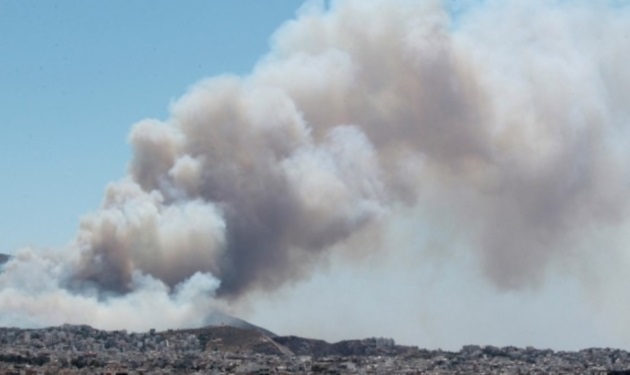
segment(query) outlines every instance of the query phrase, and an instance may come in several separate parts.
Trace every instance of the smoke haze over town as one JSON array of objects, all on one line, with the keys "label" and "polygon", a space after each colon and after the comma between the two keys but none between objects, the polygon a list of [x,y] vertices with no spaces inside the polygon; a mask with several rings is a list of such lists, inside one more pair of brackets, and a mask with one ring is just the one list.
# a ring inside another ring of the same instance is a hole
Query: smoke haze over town
[{"label": "smoke haze over town", "polygon": [[[594,346],[630,347],[628,269],[630,265],[628,206],[630,175],[630,72],[624,58],[630,55],[630,4],[622,1],[468,1],[342,0],[304,3],[293,18],[281,24],[270,38],[269,48],[246,73],[210,75],[191,85],[185,94],[167,103],[168,116],[138,120],[127,134],[132,156],[126,174],[107,184],[101,203],[82,217],[69,244],[52,249],[35,246],[7,250],[13,255],[0,271],[0,326],[36,327],[68,323],[137,330],[196,327],[212,322],[212,310],[243,317],[277,332],[338,339],[376,335],[391,336],[402,342],[425,346],[457,348],[468,343],[575,348]],[[50,200],[72,200],[72,186],[65,195]]]}]

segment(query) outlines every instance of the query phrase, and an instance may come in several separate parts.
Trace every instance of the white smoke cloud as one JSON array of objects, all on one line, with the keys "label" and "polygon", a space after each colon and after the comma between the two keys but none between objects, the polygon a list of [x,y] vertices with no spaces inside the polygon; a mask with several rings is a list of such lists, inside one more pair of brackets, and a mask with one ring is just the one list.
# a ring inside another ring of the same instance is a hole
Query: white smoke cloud
[{"label": "white smoke cloud", "polygon": [[[307,2],[296,18],[282,26],[272,38],[272,48],[247,77],[225,76],[203,80],[172,105],[169,120],[143,120],[133,127],[129,140],[135,153],[126,178],[109,186],[101,209],[85,217],[73,245],[56,255],[26,249],[6,265],[1,276],[0,309],[12,312],[0,321],[29,325],[85,320],[97,326],[112,327],[114,317],[131,315],[135,309],[168,311],[162,319],[124,320],[129,327],[172,326],[202,322],[204,312],[220,303],[237,309],[256,303],[257,297],[314,276],[328,259],[364,258],[377,250],[393,258],[403,257],[396,223],[404,222],[408,231],[437,233],[410,259],[419,267],[434,258],[450,259],[465,250],[466,264],[497,290],[514,291],[542,288],[550,276],[580,279],[587,294],[604,287],[608,264],[598,259],[624,259],[624,242],[608,240],[621,237],[626,227],[629,175],[630,74],[623,59],[630,54],[630,15],[626,5],[604,2],[490,1],[466,4],[457,13],[442,1],[345,0],[333,2],[329,10],[317,2]],[[602,243],[615,243],[604,251],[598,249]],[[58,315],[42,313],[53,306]]]},{"label": "white smoke cloud", "polygon": [[217,260],[220,256],[225,242],[224,234],[225,224],[218,209],[213,205],[197,200],[190,200],[178,203],[165,204],[162,194],[158,191],[144,192],[135,182],[123,181],[108,187],[105,201],[101,210],[83,219],[75,245],[81,253],[78,276],[94,284],[98,288],[109,288],[121,292],[133,290],[130,286],[133,273],[138,270],[157,278],[172,286],[178,284],[197,272],[217,272]]},{"label": "white smoke cloud", "polygon": [[57,258],[47,253],[45,257],[31,249],[23,249],[5,266],[0,276],[0,305],[2,309],[0,324],[4,326],[38,327],[59,325],[67,323],[86,324],[105,329],[130,329],[140,331],[146,331],[152,328],[177,328],[202,325],[207,322],[208,312],[216,308],[213,304],[212,297],[219,284],[218,280],[209,274],[195,273],[172,289],[159,280],[146,274],[134,271],[129,286],[131,291],[123,296],[118,295],[102,296],[95,290],[84,289],[79,293],[70,289],[66,286],[68,261],[73,257],[69,254],[57,254]]}]

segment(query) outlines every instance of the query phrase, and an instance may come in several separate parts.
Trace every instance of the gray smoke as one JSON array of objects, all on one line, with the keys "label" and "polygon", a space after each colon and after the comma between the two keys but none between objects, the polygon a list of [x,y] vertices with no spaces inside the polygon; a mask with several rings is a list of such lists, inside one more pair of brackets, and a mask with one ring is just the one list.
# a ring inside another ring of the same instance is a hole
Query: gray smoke
[{"label": "gray smoke", "polygon": [[[347,0],[333,2],[330,9],[312,1],[274,34],[271,50],[248,76],[219,76],[201,81],[172,106],[169,120],[143,120],[134,126],[129,137],[134,153],[127,177],[109,186],[101,208],[83,219],[72,246],[52,255],[28,249],[7,264],[0,278],[0,307],[38,322],[41,300],[27,297],[47,281],[59,300],[80,299],[97,311],[103,302],[113,312],[149,299],[147,311],[158,305],[178,312],[168,325],[178,325],[209,306],[192,306],[189,298],[205,295],[210,306],[221,301],[239,301],[254,291],[269,291],[310,277],[333,250],[354,254],[375,250],[397,252],[381,240],[390,220],[411,209],[426,217],[436,217],[428,231],[445,227],[465,240],[485,277],[499,289],[518,289],[542,283],[549,269],[579,266],[578,245],[600,230],[619,227],[627,222],[630,73],[623,58],[630,55],[630,20],[627,7],[605,2],[485,1],[459,14],[442,1]],[[16,302],[7,295],[16,291],[26,294]],[[33,268],[40,282],[21,272]],[[93,318],[101,325],[109,318]]]}]

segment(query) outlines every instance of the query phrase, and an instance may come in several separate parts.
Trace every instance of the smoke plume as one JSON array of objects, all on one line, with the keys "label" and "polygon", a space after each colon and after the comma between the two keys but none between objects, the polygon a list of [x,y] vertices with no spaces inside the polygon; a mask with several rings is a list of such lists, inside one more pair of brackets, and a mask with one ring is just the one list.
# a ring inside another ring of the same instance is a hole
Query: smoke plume
[{"label": "smoke plume", "polygon": [[[28,249],[18,252],[0,273],[0,309],[7,312],[0,322],[28,325],[81,321],[107,327],[120,325],[139,328],[201,324],[205,313],[222,301],[238,303],[254,292],[270,292],[313,276],[333,252],[343,252],[346,259],[358,259],[369,251],[397,253],[386,240],[392,221],[411,212],[426,218],[418,231],[449,231],[463,243],[486,280],[500,290],[518,290],[544,284],[547,275],[560,269],[578,272],[598,249],[584,250],[581,245],[597,234],[627,225],[629,173],[630,73],[624,58],[630,55],[630,15],[626,5],[603,1],[490,1],[464,4],[436,1],[336,0],[329,7],[310,1],[274,34],[271,49],[247,76],[218,76],[200,81],[172,106],[168,120],[145,119],[134,125],[128,138],[133,150],[128,176],[108,186],[100,209],[84,217],[72,245],[55,253]],[[163,316],[141,322],[114,323],[115,315],[134,310],[163,312]]]}]

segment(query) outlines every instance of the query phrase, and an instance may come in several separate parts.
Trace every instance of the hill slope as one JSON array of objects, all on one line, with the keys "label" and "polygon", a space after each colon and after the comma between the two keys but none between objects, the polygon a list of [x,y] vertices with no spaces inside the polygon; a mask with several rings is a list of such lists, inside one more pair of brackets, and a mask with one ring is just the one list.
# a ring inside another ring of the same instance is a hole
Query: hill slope
[{"label": "hill slope", "polygon": [[250,323],[246,321],[224,313],[218,311],[214,311],[205,319],[205,324],[209,326],[227,326],[250,330],[254,330],[259,332],[269,337],[274,337],[278,335],[268,330]]},{"label": "hill slope", "polygon": [[247,329],[228,326],[212,326],[195,329],[168,331],[164,333],[166,336],[186,334],[193,335],[199,340],[202,350],[209,351],[213,351],[243,353],[256,353],[268,355],[294,355],[291,351],[257,329]]}]

